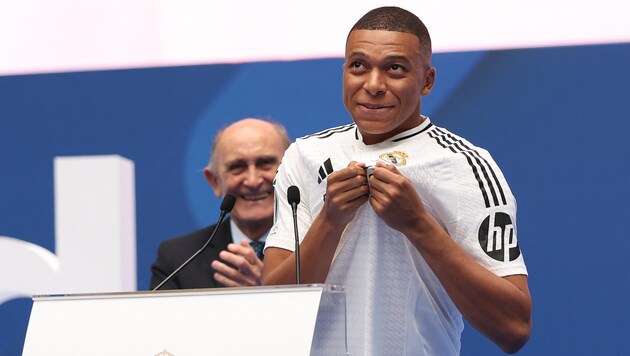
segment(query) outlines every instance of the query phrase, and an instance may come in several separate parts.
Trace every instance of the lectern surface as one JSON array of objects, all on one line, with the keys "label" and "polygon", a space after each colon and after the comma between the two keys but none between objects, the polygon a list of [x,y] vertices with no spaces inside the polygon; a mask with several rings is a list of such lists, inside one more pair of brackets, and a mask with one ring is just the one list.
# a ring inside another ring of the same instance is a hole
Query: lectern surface
[{"label": "lectern surface", "polygon": [[[309,355],[319,307],[324,292],[328,290],[326,285],[313,285],[209,289],[173,291],[35,296],[24,347],[23,356],[50,355],[157,355],[164,356],[209,355]],[[264,319],[266,328],[261,328]]]}]

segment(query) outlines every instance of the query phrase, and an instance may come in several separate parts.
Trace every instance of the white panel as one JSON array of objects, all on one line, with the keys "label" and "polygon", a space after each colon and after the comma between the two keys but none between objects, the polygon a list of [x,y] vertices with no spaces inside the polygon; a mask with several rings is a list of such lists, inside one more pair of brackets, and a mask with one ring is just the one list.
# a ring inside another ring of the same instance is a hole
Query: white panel
[{"label": "white panel", "polygon": [[[236,0],[226,1],[188,0],[177,1],[167,0],[52,1],[42,0],[19,1],[0,0],[0,75],[9,74],[191,64],[334,57],[342,57],[347,33],[354,22],[368,10],[383,5],[381,0],[320,1],[290,0],[264,1]],[[623,42],[630,42],[630,0],[602,0],[595,3],[591,1],[539,0],[520,1],[488,0],[471,1],[459,0],[430,1],[426,0],[397,0],[387,4],[400,6],[417,14],[427,25],[434,39],[435,52]]]},{"label": "white panel", "polygon": [[56,253],[61,261],[61,268],[66,276],[57,287],[57,293],[100,292],[127,291],[136,290],[135,208],[134,167],[133,162],[119,156],[55,157],[55,211]]}]

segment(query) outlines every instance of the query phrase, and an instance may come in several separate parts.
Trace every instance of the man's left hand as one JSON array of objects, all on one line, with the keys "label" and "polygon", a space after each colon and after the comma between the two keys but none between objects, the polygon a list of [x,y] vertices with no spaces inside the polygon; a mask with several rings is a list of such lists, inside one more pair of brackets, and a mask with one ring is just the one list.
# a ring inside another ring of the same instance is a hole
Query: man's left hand
[{"label": "man's left hand", "polygon": [[425,216],[426,211],[422,201],[409,179],[401,174],[395,166],[385,164],[379,161],[374,171],[373,176],[369,178],[370,188],[370,202],[376,214],[388,225],[394,229],[403,233],[416,228],[420,217]]}]

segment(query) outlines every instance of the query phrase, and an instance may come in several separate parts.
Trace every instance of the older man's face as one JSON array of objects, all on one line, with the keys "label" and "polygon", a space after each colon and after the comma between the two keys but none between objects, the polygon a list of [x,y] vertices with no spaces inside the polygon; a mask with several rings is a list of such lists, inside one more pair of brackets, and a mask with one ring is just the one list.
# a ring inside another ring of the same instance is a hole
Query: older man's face
[{"label": "older man's face", "polygon": [[217,170],[213,187],[216,195],[223,196],[229,192],[238,198],[230,216],[240,228],[247,234],[247,230],[266,231],[271,227],[272,223],[274,196],[273,180],[285,149],[283,140],[274,127],[269,123],[258,121],[248,121],[235,124],[227,128],[221,136],[217,144],[215,157]]}]

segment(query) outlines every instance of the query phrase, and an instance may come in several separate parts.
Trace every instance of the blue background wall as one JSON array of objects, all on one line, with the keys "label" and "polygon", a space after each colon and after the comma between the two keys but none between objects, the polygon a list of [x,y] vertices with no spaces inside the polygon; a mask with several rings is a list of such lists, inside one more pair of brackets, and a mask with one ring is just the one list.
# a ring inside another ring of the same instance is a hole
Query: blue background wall
[{"label": "blue background wall", "polygon": [[[502,168],[519,203],[518,221],[519,239],[530,273],[530,286],[534,302],[534,333],[521,355],[630,354],[630,319],[628,254],[630,234],[623,223],[629,219],[630,144],[626,138],[630,125],[630,84],[630,44],[439,54],[433,57],[438,71],[436,88],[424,102],[423,110],[433,121],[488,149]],[[304,61],[195,66],[0,77],[0,234],[26,240],[54,251],[53,156],[119,154],[134,161],[136,172],[138,289],[146,291],[157,246],[163,240],[215,222],[219,204],[202,176],[214,131],[228,123],[246,116],[272,118],[285,124],[293,138],[350,121],[341,101],[341,58]],[[0,355],[20,355],[31,305],[29,299],[19,299],[0,305]],[[500,351],[468,325],[463,335],[463,355],[499,355]]]}]

